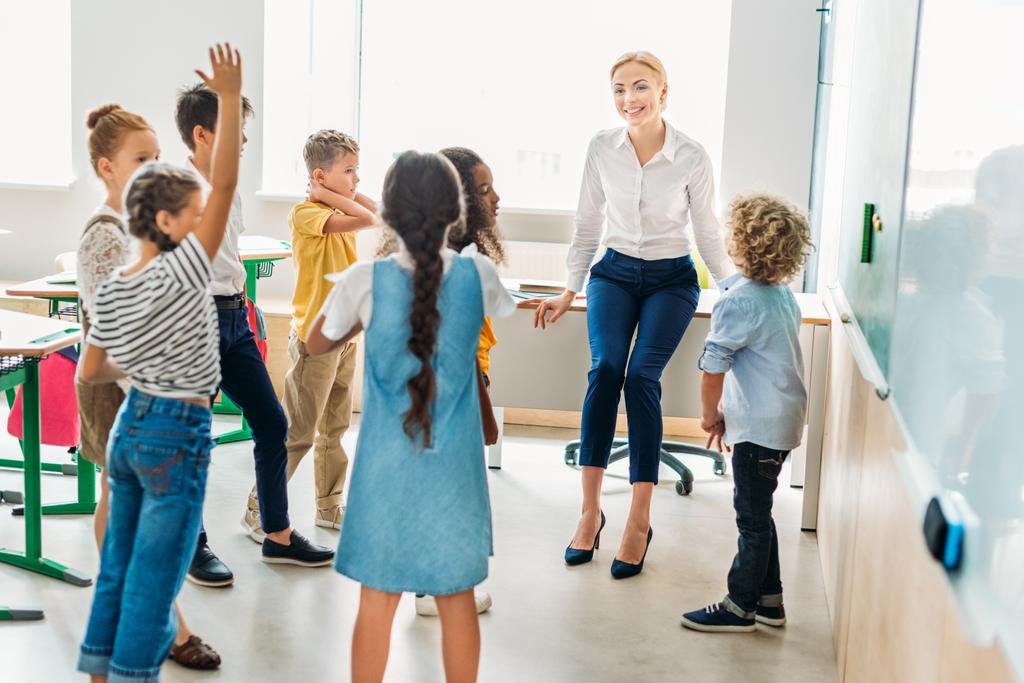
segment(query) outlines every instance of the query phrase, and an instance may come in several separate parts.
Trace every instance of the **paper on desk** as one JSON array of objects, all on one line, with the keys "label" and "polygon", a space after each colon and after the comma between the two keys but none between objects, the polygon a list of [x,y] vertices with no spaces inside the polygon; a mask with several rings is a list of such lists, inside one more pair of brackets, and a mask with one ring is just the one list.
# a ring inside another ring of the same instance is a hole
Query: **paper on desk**
[{"label": "paper on desk", "polygon": [[244,235],[239,237],[239,251],[257,251],[278,250],[289,247],[288,243],[281,240],[263,236],[248,236]]},{"label": "paper on desk", "polygon": [[49,276],[44,279],[47,284],[67,284],[71,285],[76,284],[77,278],[77,273],[74,271],[67,271],[62,273]]}]

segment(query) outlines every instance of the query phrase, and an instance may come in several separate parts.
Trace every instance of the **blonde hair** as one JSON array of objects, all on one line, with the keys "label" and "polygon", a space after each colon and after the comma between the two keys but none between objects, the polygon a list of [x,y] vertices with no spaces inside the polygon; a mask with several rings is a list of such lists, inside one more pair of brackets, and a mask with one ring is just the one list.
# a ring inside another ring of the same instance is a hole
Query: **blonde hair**
[{"label": "blonde hair", "polygon": [[334,164],[338,157],[347,153],[358,155],[360,147],[354,138],[337,130],[323,129],[312,134],[308,137],[303,150],[303,157],[310,175],[317,168],[328,170]]},{"label": "blonde hair", "polygon": [[[614,73],[622,66],[628,63],[638,63],[647,67],[654,71],[663,84],[661,85],[666,85],[668,81],[667,72],[661,60],[652,53],[645,51],[631,51],[620,56],[611,67],[609,74],[610,79],[614,77]],[[663,112],[666,107],[666,99],[660,99],[660,108]]]},{"label": "blonde hair", "polygon": [[88,138],[88,146],[91,164],[95,172],[99,175],[98,163],[101,158],[111,159],[119,151],[125,136],[130,132],[135,131],[154,130],[141,115],[126,111],[119,104],[111,103],[96,108],[89,112],[86,124],[90,132]]},{"label": "blonde hair", "polygon": [[735,198],[730,206],[729,226],[732,230],[728,250],[731,256],[743,262],[738,268],[745,277],[766,284],[780,284],[788,282],[802,267],[813,245],[807,220],[796,208],[781,198],[766,194],[754,194]]}]

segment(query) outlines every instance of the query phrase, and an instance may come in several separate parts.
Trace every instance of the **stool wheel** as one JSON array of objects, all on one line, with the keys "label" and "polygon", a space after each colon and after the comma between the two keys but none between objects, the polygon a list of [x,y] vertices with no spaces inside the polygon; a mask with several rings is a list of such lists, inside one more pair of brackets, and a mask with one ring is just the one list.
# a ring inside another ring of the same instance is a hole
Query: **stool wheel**
[{"label": "stool wheel", "polygon": [[564,461],[566,465],[573,466],[577,464],[577,456],[580,445],[578,443],[571,443],[566,446],[564,452]]},{"label": "stool wheel", "polygon": [[715,475],[722,476],[726,474],[726,468],[724,462],[720,464],[716,462],[714,466],[713,471]]},{"label": "stool wheel", "polygon": [[681,496],[685,496],[689,495],[692,491],[693,487],[693,482],[680,479],[676,481],[675,488],[677,494]]}]

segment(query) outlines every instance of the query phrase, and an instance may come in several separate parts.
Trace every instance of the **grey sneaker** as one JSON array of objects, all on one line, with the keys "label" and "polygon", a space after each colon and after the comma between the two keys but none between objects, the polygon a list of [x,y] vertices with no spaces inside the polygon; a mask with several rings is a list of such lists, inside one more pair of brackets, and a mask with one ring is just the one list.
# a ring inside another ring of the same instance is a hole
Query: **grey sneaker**
[{"label": "grey sneaker", "polygon": [[256,543],[262,544],[266,536],[266,534],[261,526],[259,511],[247,508],[242,519],[241,524],[248,537]]},{"label": "grey sneaker", "polygon": [[319,527],[341,530],[345,510],[345,506],[339,506],[332,509],[317,510],[315,517],[315,525]]}]

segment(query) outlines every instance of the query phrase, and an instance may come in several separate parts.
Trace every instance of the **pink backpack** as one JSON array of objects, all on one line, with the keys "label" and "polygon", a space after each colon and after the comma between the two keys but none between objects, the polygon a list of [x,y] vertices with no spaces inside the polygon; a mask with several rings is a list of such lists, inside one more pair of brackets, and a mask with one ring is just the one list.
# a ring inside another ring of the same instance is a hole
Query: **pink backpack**
[{"label": "pink backpack", "polygon": [[[72,347],[43,358],[39,364],[41,443],[54,446],[70,447],[78,445],[80,421],[74,384],[78,353]],[[23,389],[19,386],[16,399],[10,411],[7,427],[9,434],[19,439],[23,439]]]}]

